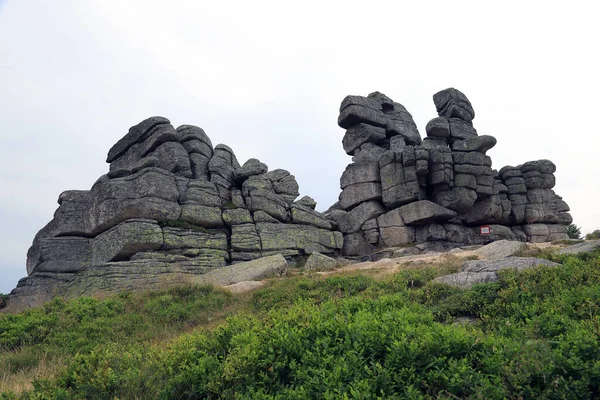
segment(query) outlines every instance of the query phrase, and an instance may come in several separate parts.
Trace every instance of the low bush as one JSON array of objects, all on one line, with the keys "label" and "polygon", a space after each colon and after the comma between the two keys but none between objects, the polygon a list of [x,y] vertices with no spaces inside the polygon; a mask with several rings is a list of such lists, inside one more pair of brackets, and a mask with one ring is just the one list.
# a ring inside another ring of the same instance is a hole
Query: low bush
[{"label": "low bush", "polygon": [[7,303],[8,297],[8,295],[6,294],[0,293],[0,309],[5,308]]},{"label": "low bush", "polygon": [[572,239],[581,239],[581,229],[575,224],[571,223],[571,224],[567,226],[566,232],[569,238]]},{"label": "low bush", "polygon": [[597,229],[592,232],[587,234],[586,235],[585,239],[588,240],[595,240],[600,239],[600,229]]},{"label": "low bush", "polygon": [[[249,296],[249,307],[230,316],[225,323],[184,334],[170,341],[155,341],[149,333],[144,340],[132,340],[102,331],[113,340],[94,338],[95,346],[73,353],[55,377],[37,380],[33,389],[18,395],[26,399],[57,398],[155,398],[218,399],[250,398],[265,399],[416,398],[598,398],[600,394],[600,252],[583,255],[548,256],[562,263],[562,267],[540,267],[520,272],[513,270],[501,271],[499,281],[461,290],[431,281],[455,267],[409,269],[382,279],[355,274],[321,278],[314,276],[277,280]],[[147,295],[142,301],[135,301],[138,318],[166,325],[198,324],[196,313],[210,314],[237,299],[207,288],[190,288]],[[94,303],[89,300],[50,303],[43,313],[53,327],[50,332],[37,332],[20,345],[8,338],[9,346],[54,343],[53,329],[61,331],[67,314],[80,316],[70,321],[75,340],[88,332],[82,328],[89,318],[121,318],[132,310],[132,294]],[[474,323],[454,324],[460,317],[468,317]],[[135,334],[144,335],[143,328]]]}]

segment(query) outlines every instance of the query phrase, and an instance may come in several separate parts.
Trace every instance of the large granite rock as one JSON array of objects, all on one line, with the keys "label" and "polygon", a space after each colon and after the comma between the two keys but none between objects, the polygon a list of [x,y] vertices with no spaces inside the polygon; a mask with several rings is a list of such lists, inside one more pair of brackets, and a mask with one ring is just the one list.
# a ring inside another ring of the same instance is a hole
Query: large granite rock
[{"label": "large granite rock", "polygon": [[[162,288],[171,285],[199,282],[202,275],[229,265],[277,255],[298,261],[315,252],[339,255],[343,246],[343,237],[335,223],[316,210],[316,202],[307,195],[295,202],[299,194],[298,182],[290,172],[280,169],[269,171],[267,166],[256,159],[250,159],[241,166],[231,148],[220,143],[213,150],[212,142],[201,128],[191,125],[183,125],[175,129],[166,118],[152,117],[133,127],[108,153],[109,172],[97,180],[90,190],[62,192],[58,200],[59,206],[53,218],[35,237],[27,257],[27,277],[21,280],[7,302],[15,309],[34,306],[55,296],[73,296],[123,290]],[[247,269],[248,274],[238,279],[246,280],[263,275],[263,263],[258,261],[230,271]],[[225,271],[210,273],[214,282],[231,274]],[[379,174],[378,163],[374,161],[375,173]]]},{"label": "large granite rock", "polygon": [[294,175],[283,169],[272,170],[255,158],[240,165],[231,147],[219,143],[215,148],[203,129],[190,124],[174,128],[166,117],[152,117],[137,124],[109,150],[109,170],[88,190],[63,192],[53,219],[36,234],[27,257],[28,278],[22,279],[8,303],[30,306],[55,295],[89,294],[95,291],[147,288],[181,281],[227,265],[277,254],[298,260],[315,252],[336,255],[364,256],[383,247],[416,243],[485,244],[501,239],[538,242],[566,239],[566,227],[572,220],[567,203],[554,192],[556,166],[548,160],[531,161],[495,170],[487,153],[497,143],[493,136],[479,135],[473,124],[474,110],[465,94],[452,88],[436,93],[433,99],[438,115],[426,125],[426,140],[422,140],[412,117],[405,107],[379,92],[345,98],[340,106],[339,125],[347,131],[341,143],[352,159],[340,180],[340,200],[323,215],[316,210],[316,201],[306,196],[296,202],[300,190]]},{"label": "large granite rock", "polygon": [[342,234],[339,232],[331,231],[310,226],[293,225],[289,224],[261,223],[257,223],[256,228],[261,242],[263,254],[280,250],[289,250],[288,254],[311,254],[315,252],[326,254],[334,254],[340,250],[343,244]]},{"label": "large granite rock", "polygon": [[309,257],[306,262],[304,266],[305,269],[311,271],[322,271],[334,269],[338,266],[338,262],[333,258],[324,255],[317,252],[313,252]]},{"label": "large granite rock", "polygon": [[143,169],[134,174],[120,178],[108,179],[101,179],[95,183],[90,192],[89,226],[92,234],[96,235],[116,225],[129,219],[144,218],[158,220],[178,220],[181,213],[181,206],[178,202],[179,194],[175,177],[172,173],[154,167]]},{"label": "large granite rock", "polygon": [[449,220],[457,215],[454,211],[447,209],[427,200],[420,201],[408,204],[399,208],[399,212],[405,224],[410,225],[422,225],[434,222],[444,222]]},{"label": "large granite rock", "polygon": [[156,221],[143,219],[130,219],[104,232],[96,237],[93,241],[91,263],[93,265],[112,261],[127,260],[137,252],[157,250],[163,246],[163,231]]},{"label": "large granite rock", "polygon": [[[567,238],[565,227],[572,221],[567,204],[553,192],[556,166],[548,160],[530,161],[516,167],[508,166],[498,171],[492,168],[492,159],[486,153],[497,144],[496,138],[488,135],[479,135],[473,124],[475,113],[471,103],[465,94],[453,87],[436,93],[433,98],[438,115],[427,123],[425,140],[421,140],[413,120],[405,108],[380,92],[371,93],[367,97],[349,96],[342,101],[338,123],[346,132],[342,141],[345,152],[353,157],[340,179],[341,194],[334,210],[330,209],[326,216],[345,234],[344,255],[365,255],[383,246],[394,246],[432,241],[471,244],[485,244],[495,240],[547,241]],[[406,219],[395,223],[391,217],[377,218],[378,215],[391,215],[405,207],[410,211]],[[433,206],[439,207],[435,212]]]}]

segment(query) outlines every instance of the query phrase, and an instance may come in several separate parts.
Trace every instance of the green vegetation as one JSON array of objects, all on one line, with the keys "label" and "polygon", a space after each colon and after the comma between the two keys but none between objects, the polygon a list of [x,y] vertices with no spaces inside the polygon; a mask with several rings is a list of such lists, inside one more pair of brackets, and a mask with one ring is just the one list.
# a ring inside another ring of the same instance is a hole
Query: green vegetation
[{"label": "green vegetation", "polygon": [[0,293],[0,309],[5,307],[6,306],[6,302],[8,298],[8,295],[6,294]]},{"label": "green vegetation", "polygon": [[223,206],[224,209],[234,209],[239,208],[231,201],[227,201]]},{"label": "green vegetation", "polygon": [[575,224],[571,223],[567,228],[566,232],[570,239],[581,239],[581,231],[579,227]]},{"label": "green vegetation", "polygon": [[563,268],[537,268],[520,272],[502,271],[499,282],[475,286],[467,291],[432,282],[432,278],[457,270],[453,265],[409,269],[377,279],[359,272],[328,276],[310,275],[275,280],[268,286],[251,294],[236,296],[206,287],[190,287],[157,293],[124,294],[101,301],[87,298],[67,302],[56,300],[42,308],[15,315],[0,315],[0,370],[25,371],[34,367],[41,351],[62,362],[52,375],[35,380],[33,387],[17,394],[6,392],[1,398],[45,399],[202,398],[314,399],[421,398],[598,398],[600,394],[600,251],[590,254],[563,256],[547,254],[550,259],[563,263]]},{"label": "green vegetation", "polygon": [[600,239],[600,229],[597,229],[592,232],[593,233],[588,233],[585,238],[587,240],[595,240]]}]

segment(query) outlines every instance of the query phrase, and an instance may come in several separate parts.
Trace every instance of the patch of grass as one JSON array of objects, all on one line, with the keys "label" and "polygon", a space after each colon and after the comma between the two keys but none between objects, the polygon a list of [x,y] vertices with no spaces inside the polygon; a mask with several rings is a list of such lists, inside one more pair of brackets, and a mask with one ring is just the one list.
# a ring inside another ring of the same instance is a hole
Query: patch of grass
[{"label": "patch of grass", "polygon": [[8,298],[8,294],[6,294],[0,293],[0,309],[1,309],[6,307]]},{"label": "patch of grass", "polygon": [[[15,317],[16,326],[5,323],[5,316],[0,316],[0,340],[13,337],[12,332],[22,325],[32,329],[27,343],[15,344],[1,353],[19,371],[34,371],[35,349],[55,349],[63,357],[57,370],[17,395],[21,398],[109,399],[120,398],[220,398],[303,399],[374,398],[599,398],[600,392],[600,252],[578,255],[548,255],[563,267],[539,267],[520,272],[513,270],[501,271],[498,282],[476,285],[467,291],[432,282],[435,277],[456,271],[461,259],[449,258],[436,265],[408,267],[380,279],[357,272],[327,276],[311,275],[272,280],[267,287],[239,297],[205,287],[190,287],[140,295],[126,294],[95,303],[89,299],[50,303],[42,314],[31,311]],[[67,329],[77,332],[70,340],[81,340],[82,352],[56,341]],[[128,335],[103,330],[97,326],[110,320],[115,330],[134,329]],[[53,329],[40,329],[28,319],[41,320]],[[473,324],[453,324],[456,318],[472,318]],[[79,337],[90,334],[94,345]],[[231,310],[226,322],[221,317]]]},{"label": "patch of grass", "polygon": [[230,201],[223,204],[223,208],[226,209],[234,209],[239,208],[231,201]]},{"label": "patch of grass", "polygon": [[[228,292],[208,286],[182,286],[158,292],[133,293],[127,292],[101,300],[89,297],[68,301],[56,299],[40,308],[29,310],[19,314],[5,314],[0,317],[0,371],[4,371],[3,381],[10,382],[31,370],[40,373],[39,360],[52,360],[72,357],[79,353],[88,353],[112,343],[129,346],[136,343],[161,341],[169,339],[195,327],[211,324],[215,321],[222,321],[229,314],[246,306]],[[20,385],[12,390],[19,390]]]}]

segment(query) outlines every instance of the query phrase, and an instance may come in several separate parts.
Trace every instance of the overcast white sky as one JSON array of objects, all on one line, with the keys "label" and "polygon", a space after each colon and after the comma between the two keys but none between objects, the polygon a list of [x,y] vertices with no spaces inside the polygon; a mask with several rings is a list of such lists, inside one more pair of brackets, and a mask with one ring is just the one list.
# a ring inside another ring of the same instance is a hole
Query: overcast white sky
[{"label": "overcast white sky", "polygon": [[297,177],[301,193],[313,196],[322,211],[338,199],[340,175],[350,160],[340,145],[344,131],[336,125],[339,104],[346,94],[366,95],[376,89],[408,107],[424,137],[424,126],[436,113],[431,97],[436,91],[452,86],[467,94],[477,114],[474,123],[480,134],[494,135],[499,143],[490,153],[495,168],[547,157],[558,165],[556,192],[570,204],[574,220],[586,233],[600,227],[598,168],[600,148],[599,107],[600,75],[600,1],[586,1],[324,1],[271,1],[27,0],[0,0],[0,292],[8,293],[25,274],[25,257],[35,233],[51,219],[59,193],[68,189],[88,189],[109,167],[104,161],[109,148],[126,133],[129,127],[154,114],[168,117],[175,126],[186,123],[202,126],[215,144],[224,143],[232,147],[241,162],[254,156],[272,168],[287,168]]}]

